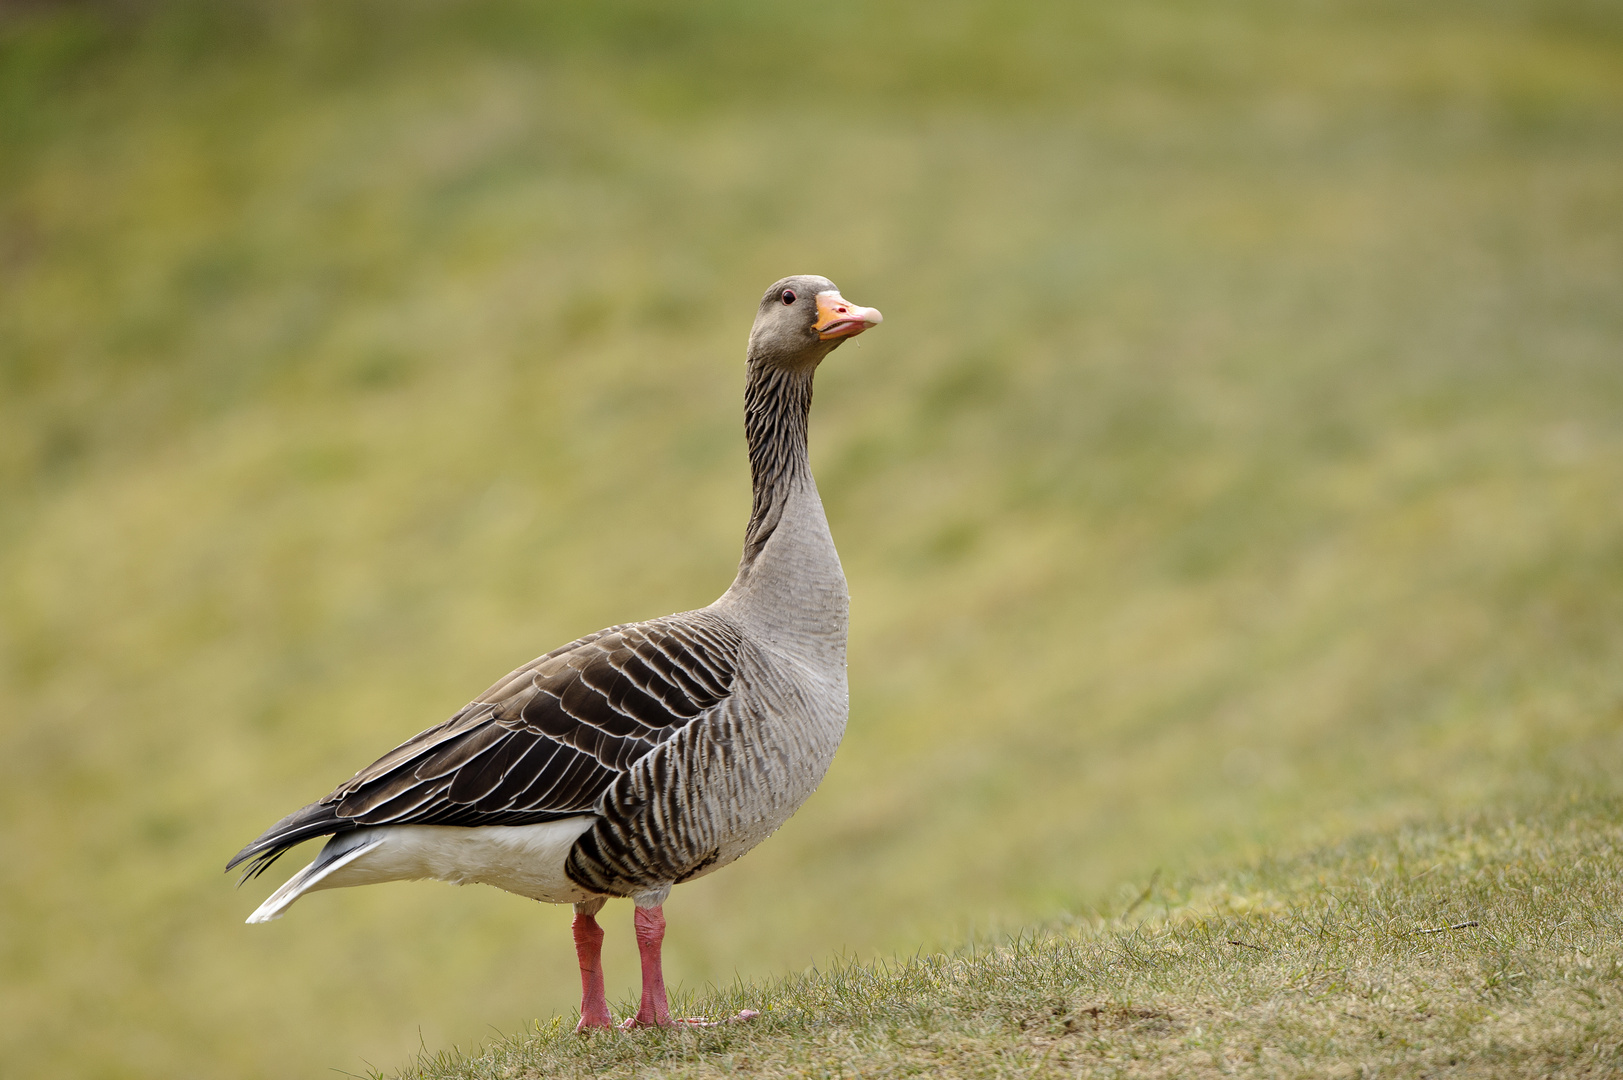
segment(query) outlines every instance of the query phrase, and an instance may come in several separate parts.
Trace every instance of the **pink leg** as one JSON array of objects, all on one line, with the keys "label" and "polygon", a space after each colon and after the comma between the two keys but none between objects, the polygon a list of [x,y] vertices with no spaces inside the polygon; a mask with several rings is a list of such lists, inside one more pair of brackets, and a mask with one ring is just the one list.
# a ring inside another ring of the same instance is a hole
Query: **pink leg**
[{"label": "pink leg", "polygon": [[634,921],[642,971],[642,993],[638,1013],[622,1024],[623,1028],[682,1025],[705,1026],[755,1019],[760,1013],[747,1009],[727,1020],[718,1021],[701,1018],[682,1018],[674,1021],[670,1014],[667,993],[663,978],[661,952],[666,923],[660,905],[649,908],[636,907]]},{"label": "pink leg", "polygon": [[638,1013],[627,1023],[627,1027],[668,1026],[672,1024],[665,985],[663,980],[661,952],[666,922],[660,905],[650,908],[636,907],[634,918],[635,931],[641,961],[642,981],[642,993]]},{"label": "pink leg", "polygon": [[578,905],[573,923],[573,934],[580,966],[582,989],[581,1016],[576,1028],[577,1032],[595,1028],[612,1028],[614,1023],[606,999],[604,976],[601,961],[601,946],[604,934],[595,917],[595,911],[603,906],[599,903],[590,913],[579,910],[587,905]]}]

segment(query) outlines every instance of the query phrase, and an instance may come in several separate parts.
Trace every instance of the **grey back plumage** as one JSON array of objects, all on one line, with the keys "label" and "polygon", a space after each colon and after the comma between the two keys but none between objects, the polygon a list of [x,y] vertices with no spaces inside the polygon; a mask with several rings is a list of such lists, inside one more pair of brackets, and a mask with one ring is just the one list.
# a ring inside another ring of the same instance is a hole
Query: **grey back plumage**
[{"label": "grey back plumage", "polygon": [[603,795],[637,760],[730,695],[741,638],[738,629],[722,616],[703,610],[602,630],[546,654],[506,676],[447,721],[421,733],[361,771],[324,798],[271,827],[233,859],[230,866],[253,858],[249,874],[260,873],[289,847],[313,836],[387,824],[523,825],[591,812]]}]

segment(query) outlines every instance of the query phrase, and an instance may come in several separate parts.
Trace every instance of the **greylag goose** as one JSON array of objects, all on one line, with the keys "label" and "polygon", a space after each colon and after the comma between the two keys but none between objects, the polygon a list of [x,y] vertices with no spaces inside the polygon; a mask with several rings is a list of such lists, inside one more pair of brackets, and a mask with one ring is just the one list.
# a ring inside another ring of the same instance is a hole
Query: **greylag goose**
[{"label": "greylag goose", "polygon": [[598,913],[610,897],[631,897],[642,972],[641,1005],[625,1027],[672,1024],[661,966],[665,900],[673,886],[726,867],[782,825],[814,791],[830,764],[847,722],[847,587],[808,461],[807,424],[816,367],[835,347],[881,321],[880,311],[846,302],[831,281],[813,275],[777,281],[763,296],[748,339],[745,424],[754,495],[737,578],[709,607],[601,630],[553,650],[512,672],[449,719],[394,748],[323,798],[283,818],[229,860],[227,870],[247,861],[246,882],[305,839],[329,836],[321,852],[249,915],[248,923],[272,921],[306,892],[398,880],[480,882],[544,902],[574,904],[573,932],[583,984],[579,1029],[612,1027],[601,965]]}]

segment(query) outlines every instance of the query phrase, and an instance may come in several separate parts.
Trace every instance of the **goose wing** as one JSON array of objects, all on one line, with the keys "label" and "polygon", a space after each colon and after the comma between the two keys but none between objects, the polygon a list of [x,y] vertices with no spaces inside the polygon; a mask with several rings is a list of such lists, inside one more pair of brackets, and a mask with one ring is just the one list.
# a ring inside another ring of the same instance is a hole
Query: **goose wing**
[{"label": "goose wing", "polygon": [[370,826],[397,824],[474,825],[522,825],[590,812],[606,789],[640,758],[731,695],[742,636],[729,620],[709,610],[702,610],[604,630],[561,647],[512,672],[448,720],[413,737],[359,772],[324,798],[284,818],[236,855],[227,868],[252,858],[247,877],[259,874],[287,849],[309,838]]}]

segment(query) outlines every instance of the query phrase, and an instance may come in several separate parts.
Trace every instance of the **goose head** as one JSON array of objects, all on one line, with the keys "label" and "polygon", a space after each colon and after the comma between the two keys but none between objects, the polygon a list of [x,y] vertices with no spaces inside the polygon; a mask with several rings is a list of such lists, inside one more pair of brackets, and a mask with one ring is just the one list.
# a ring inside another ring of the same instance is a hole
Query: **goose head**
[{"label": "goose head", "polygon": [[833,282],[813,274],[785,277],[772,285],[764,294],[749,337],[749,358],[752,363],[766,363],[788,368],[814,366],[842,342],[882,322],[882,316],[878,309],[860,306],[845,300]]}]

